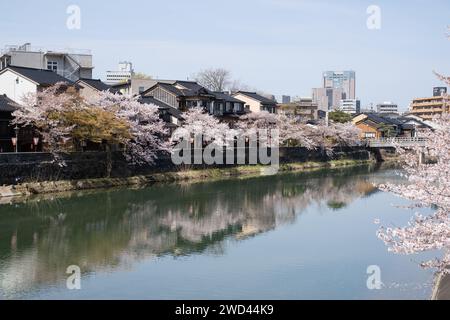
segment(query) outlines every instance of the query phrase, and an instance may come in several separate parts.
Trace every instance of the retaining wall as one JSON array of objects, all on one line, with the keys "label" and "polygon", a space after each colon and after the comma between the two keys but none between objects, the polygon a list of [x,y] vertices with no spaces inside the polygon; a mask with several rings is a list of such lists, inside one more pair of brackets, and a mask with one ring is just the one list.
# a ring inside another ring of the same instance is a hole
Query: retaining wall
[{"label": "retaining wall", "polygon": [[[81,153],[59,154],[57,160],[53,154],[47,153],[0,153],[0,185],[11,185],[28,182],[70,180],[101,178],[107,176],[107,152],[85,152]],[[231,167],[235,165],[216,164],[212,165],[174,165],[169,154],[161,155],[153,165],[129,165],[121,152],[113,152],[111,156],[112,160],[111,177],[120,178],[159,172],[178,171],[188,169],[198,169],[224,167]],[[372,156],[371,152],[364,148],[340,148],[335,150],[334,154],[330,157],[320,150],[314,151],[296,147],[289,148],[285,147],[279,150],[281,164],[285,163],[306,162],[312,161],[319,162],[341,159],[367,160]],[[248,164],[248,149],[246,149],[246,159]]]}]

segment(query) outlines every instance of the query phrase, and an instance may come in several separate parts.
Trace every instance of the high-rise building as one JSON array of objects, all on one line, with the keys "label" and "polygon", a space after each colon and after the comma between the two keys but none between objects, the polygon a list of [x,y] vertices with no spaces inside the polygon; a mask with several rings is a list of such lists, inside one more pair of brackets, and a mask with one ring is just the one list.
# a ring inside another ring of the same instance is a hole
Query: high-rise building
[{"label": "high-rise building", "polygon": [[114,71],[107,71],[106,74],[106,83],[112,85],[120,83],[125,83],[133,77],[134,71],[133,66],[131,62],[123,61],[125,62],[119,62],[118,67],[118,69]]},{"label": "high-rise building", "polygon": [[390,102],[382,102],[384,103],[377,104],[377,113],[384,114],[398,114],[398,105],[394,103]]},{"label": "high-rise building", "polygon": [[313,102],[317,104],[319,110],[327,112],[336,109],[340,107],[340,101],[345,99],[344,91],[340,88],[333,88],[312,88],[312,96]]},{"label": "high-rise building", "polygon": [[31,46],[30,42],[23,45],[10,45],[5,47],[0,54],[0,71],[10,66],[13,66],[34,69],[45,70],[50,70],[65,78],[74,82],[81,78],[87,79],[91,79],[93,70],[91,50],[77,49],[50,49]]},{"label": "high-rise building", "polygon": [[356,114],[360,113],[361,107],[361,105],[360,100],[354,99],[344,99],[340,101],[340,107],[339,109],[344,112],[350,114]]},{"label": "high-rise building", "polygon": [[291,97],[287,95],[282,95],[282,103],[285,104],[290,103],[291,101]]},{"label": "high-rise building", "polygon": [[323,73],[323,88],[329,88],[342,89],[345,95],[342,99],[356,99],[356,77],[354,71],[327,71]]}]

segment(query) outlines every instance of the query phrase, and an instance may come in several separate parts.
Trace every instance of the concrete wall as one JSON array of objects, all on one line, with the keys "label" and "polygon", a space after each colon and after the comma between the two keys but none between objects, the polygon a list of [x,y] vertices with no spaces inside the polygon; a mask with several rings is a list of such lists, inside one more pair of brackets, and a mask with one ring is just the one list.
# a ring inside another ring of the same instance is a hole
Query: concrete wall
[{"label": "concrete wall", "polygon": [[94,89],[87,85],[83,83],[79,83],[81,87],[79,92],[80,92],[81,97],[86,98],[84,99],[92,98],[98,95],[99,95],[99,91],[95,89]]},{"label": "concrete wall", "polygon": [[142,87],[144,88],[144,91],[157,84],[157,81],[156,80],[148,79],[132,79],[131,82],[131,92],[129,92],[129,94],[134,95],[138,95],[139,93],[139,88]]},{"label": "concrete wall", "polygon": [[46,61],[44,65],[44,55],[46,55],[42,52],[33,52],[19,51],[15,51],[11,53],[11,65],[18,66],[33,68],[38,69],[45,69],[47,68]]},{"label": "concrete wall", "polygon": [[[0,154],[0,185],[7,185],[27,182],[86,179],[106,177],[107,168],[107,155],[103,152],[86,152],[82,153],[61,154],[61,161],[55,161],[54,155],[47,153],[6,153]],[[149,174],[159,172],[178,171],[184,169],[200,169],[218,167],[231,167],[234,165],[184,165],[178,166],[174,165],[169,155],[161,155],[154,165],[138,166],[129,165],[125,160],[122,153],[118,152],[112,154],[112,166],[111,177],[125,177]],[[366,160],[370,158],[370,153],[364,148],[335,149],[335,155],[331,158],[320,151],[309,151],[304,148],[280,148],[280,163],[288,163],[314,161],[321,162],[333,159],[345,159]],[[248,151],[246,156],[248,160]]]},{"label": "concrete wall", "polygon": [[[9,98],[17,103],[22,104],[22,99],[26,94],[33,93],[37,92],[37,87],[34,83],[19,75],[9,70],[3,72],[0,76],[0,94],[6,94]],[[16,82],[17,79],[19,79],[19,83]]]}]

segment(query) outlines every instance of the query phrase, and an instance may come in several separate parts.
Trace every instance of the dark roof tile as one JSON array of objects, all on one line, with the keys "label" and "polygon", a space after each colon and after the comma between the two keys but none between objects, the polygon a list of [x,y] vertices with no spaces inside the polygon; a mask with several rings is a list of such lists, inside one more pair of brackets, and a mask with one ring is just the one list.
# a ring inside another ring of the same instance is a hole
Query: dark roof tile
[{"label": "dark roof tile", "polygon": [[0,95],[0,112],[12,112],[16,110],[19,106],[19,105],[14,102],[14,101],[10,99],[5,95]]},{"label": "dark roof tile", "polygon": [[59,82],[65,82],[69,84],[74,84],[73,82],[65,78],[50,70],[38,69],[29,68],[23,67],[12,66],[8,66],[5,70],[9,69],[43,86],[48,86],[53,85]]},{"label": "dark roof tile", "polygon": [[259,101],[264,104],[276,104],[276,102],[275,101],[261,95],[255,92],[239,91],[236,93],[240,93],[256,100]]},{"label": "dark roof tile", "polygon": [[99,91],[106,91],[111,89],[112,87],[103,82],[99,79],[86,79],[82,78],[78,80],[77,83],[82,82],[83,82],[94,88]]},{"label": "dark roof tile", "polygon": [[146,104],[153,104],[157,106],[160,110],[164,110],[171,114],[173,116],[177,118],[181,118],[181,111],[163,102],[158,100],[151,96],[145,96],[143,97],[141,96],[138,101],[141,103]]},{"label": "dark roof tile", "polygon": [[212,93],[218,101],[219,100],[223,100],[229,102],[244,103],[244,102],[238,99],[233,97],[230,95],[226,93],[220,92],[212,92]]}]

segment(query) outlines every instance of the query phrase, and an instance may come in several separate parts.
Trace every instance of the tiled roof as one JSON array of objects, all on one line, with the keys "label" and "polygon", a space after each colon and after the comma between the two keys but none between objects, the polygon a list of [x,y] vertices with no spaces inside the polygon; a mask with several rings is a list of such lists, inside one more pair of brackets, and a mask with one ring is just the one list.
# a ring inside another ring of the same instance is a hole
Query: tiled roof
[{"label": "tiled roof", "polygon": [[376,115],[372,113],[368,113],[364,115],[366,115],[368,120],[370,120],[376,123],[382,124],[397,125],[401,125],[401,122],[395,119],[391,118],[384,117]]},{"label": "tiled roof", "polygon": [[157,105],[159,109],[164,110],[165,110],[173,116],[177,118],[181,118],[181,111],[169,105],[150,96],[144,96],[146,97],[141,97],[139,98],[139,102],[145,104],[152,104]]},{"label": "tiled roof", "polygon": [[185,94],[184,90],[179,89],[174,86],[174,85],[163,83],[158,83],[158,85],[162,87],[164,89],[178,96],[184,96]]},{"label": "tiled roof", "polygon": [[35,82],[40,85],[45,86],[53,85],[59,82],[65,82],[73,85],[73,82],[65,78],[50,70],[37,69],[22,67],[13,66],[9,66],[3,70],[11,70]]},{"label": "tiled roof", "polygon": [[219,100],[223,100],[227,102],[233,102],[240,103],[244,103],[244,102],[236,98],[235,98],[228,94],[221,92],[212,92],[212,93],[218,101]]},{"label": "tiled roof", "polygon": [[266,104],[276,104],[276,102],[268,98],[256,93],[256,92],[239,91],[236,93],[244,95],[261,102],[261,103]]},{"label": "tiled roof", "polygon": [[111,86],[110,86],[98,79],[85,79],[83,78],[78,80],[78,84],[79,82],[83,82],[96,89],[99,91],[106,91],[112,88]]},{"label": "tiled roof", "polygon": [[18,107],[18,106],[14,101],[10,99],[5,95],[0,95],[0,112],[11,112],[15,111]]}]

